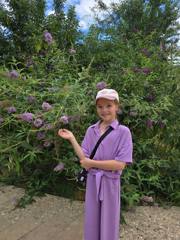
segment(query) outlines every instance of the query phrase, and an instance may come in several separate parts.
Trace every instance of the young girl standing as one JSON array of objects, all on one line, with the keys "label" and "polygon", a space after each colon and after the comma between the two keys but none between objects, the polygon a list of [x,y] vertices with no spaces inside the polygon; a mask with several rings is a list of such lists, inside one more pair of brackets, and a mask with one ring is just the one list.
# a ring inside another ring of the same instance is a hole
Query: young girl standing
[{"label": "young girl standing", "polygon": [[[72,132],[66,129],[60,129],[58,133],[59,136],[70,141],[76,153],[80,160],[81,166],[87,169],[88,173],[86,186],[85,207],[84,238],[84,240],[119,240],[120,204],[120,176],[127,163],[132,163],[132,137],[129,128],[119,123],[117,119],[117,112],[119,109],[119,97],[117,92],[112,89],[103,89],[98,92],[96,98],[96,105],[97,113],[100,119],[97,123],[88,128],[81,146],[78,143]],[[88,159],[99,138],[109,127],[114,128],[103,140],[100,144],[93,159]]]}]

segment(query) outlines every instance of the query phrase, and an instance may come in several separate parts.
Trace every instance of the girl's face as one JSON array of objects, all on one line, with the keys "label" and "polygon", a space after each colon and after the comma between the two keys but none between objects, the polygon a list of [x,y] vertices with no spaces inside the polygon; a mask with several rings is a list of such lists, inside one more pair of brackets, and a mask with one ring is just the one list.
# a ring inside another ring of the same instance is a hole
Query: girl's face
[{"label": "girl's face", "polygon": [[98,116],[101,118],[104,123],[110,123],[114,120],[116,119],[118,109],[118,105],[115,101],[102,98],[98,99],[96,104],[97,112]]}]

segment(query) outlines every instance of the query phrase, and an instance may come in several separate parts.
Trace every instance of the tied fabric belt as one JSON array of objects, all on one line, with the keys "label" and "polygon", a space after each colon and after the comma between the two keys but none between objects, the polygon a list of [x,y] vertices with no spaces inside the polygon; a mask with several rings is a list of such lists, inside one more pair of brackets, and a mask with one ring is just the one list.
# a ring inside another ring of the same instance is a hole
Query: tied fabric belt
[{"label": "tied fabric belt", "polygon": [[96,184],[97,198],[97,202],[99,198],[100,201],[103,201],[103,195],[104,195],[103,193],[102,178],[104,176],[111,179],[118,179],[120,178],[120,174],[107,171],[94,169],[90,169],[89,172],[89,174],[95,176],[96,178]]}]

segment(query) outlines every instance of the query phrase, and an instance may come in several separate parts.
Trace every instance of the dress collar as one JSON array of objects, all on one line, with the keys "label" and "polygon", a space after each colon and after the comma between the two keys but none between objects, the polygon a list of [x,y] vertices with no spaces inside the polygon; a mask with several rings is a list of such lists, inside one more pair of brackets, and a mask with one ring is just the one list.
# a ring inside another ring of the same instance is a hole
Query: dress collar
[{"label": "dress collar", "polygon": [[[118,127],[119,123],[117,119],[116,119],[112,121],[111,124],[108,125],[110,126],[114,129],[116,129]],[[101,122],[101,120],[99,120],[99,121],[92,125],[91,127],[97,130],[99,129],[99,126]]]}]

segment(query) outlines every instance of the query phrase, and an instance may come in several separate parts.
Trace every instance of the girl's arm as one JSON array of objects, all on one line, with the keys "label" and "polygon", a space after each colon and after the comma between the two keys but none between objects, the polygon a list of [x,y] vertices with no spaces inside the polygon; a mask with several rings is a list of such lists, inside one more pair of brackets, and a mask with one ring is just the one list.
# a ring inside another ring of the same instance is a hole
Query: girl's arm
[{"label": "girl's arm", "polygon": [[111,171],[119,170],[123,170],[125,168],[126,164],[127,163],[115,160],[104,160],[106,161],[93,160],[86,158],[80,160],[81,166],[89,169],[90,168],[96,168],[104,170],[113,170]]},{"label": "girl's arm", "polygon": [[75,137],[72,132],[66,129],[61,129],[58,131],[58,135],[63,138],[70,141],[70,143],[71,143],[74,150],[76,154],[79,158],[80,159],[85,159],[85,156],[82,150],[80,145],[78,143]]},{"label": "girl's arm", "polygon": [[85,156],[83,152],[81,147],[77,141],[75,137],[74,136],[71,140],[70,138],[70,142],[76,154],[79,158],[80,159],[85,159]]}]

